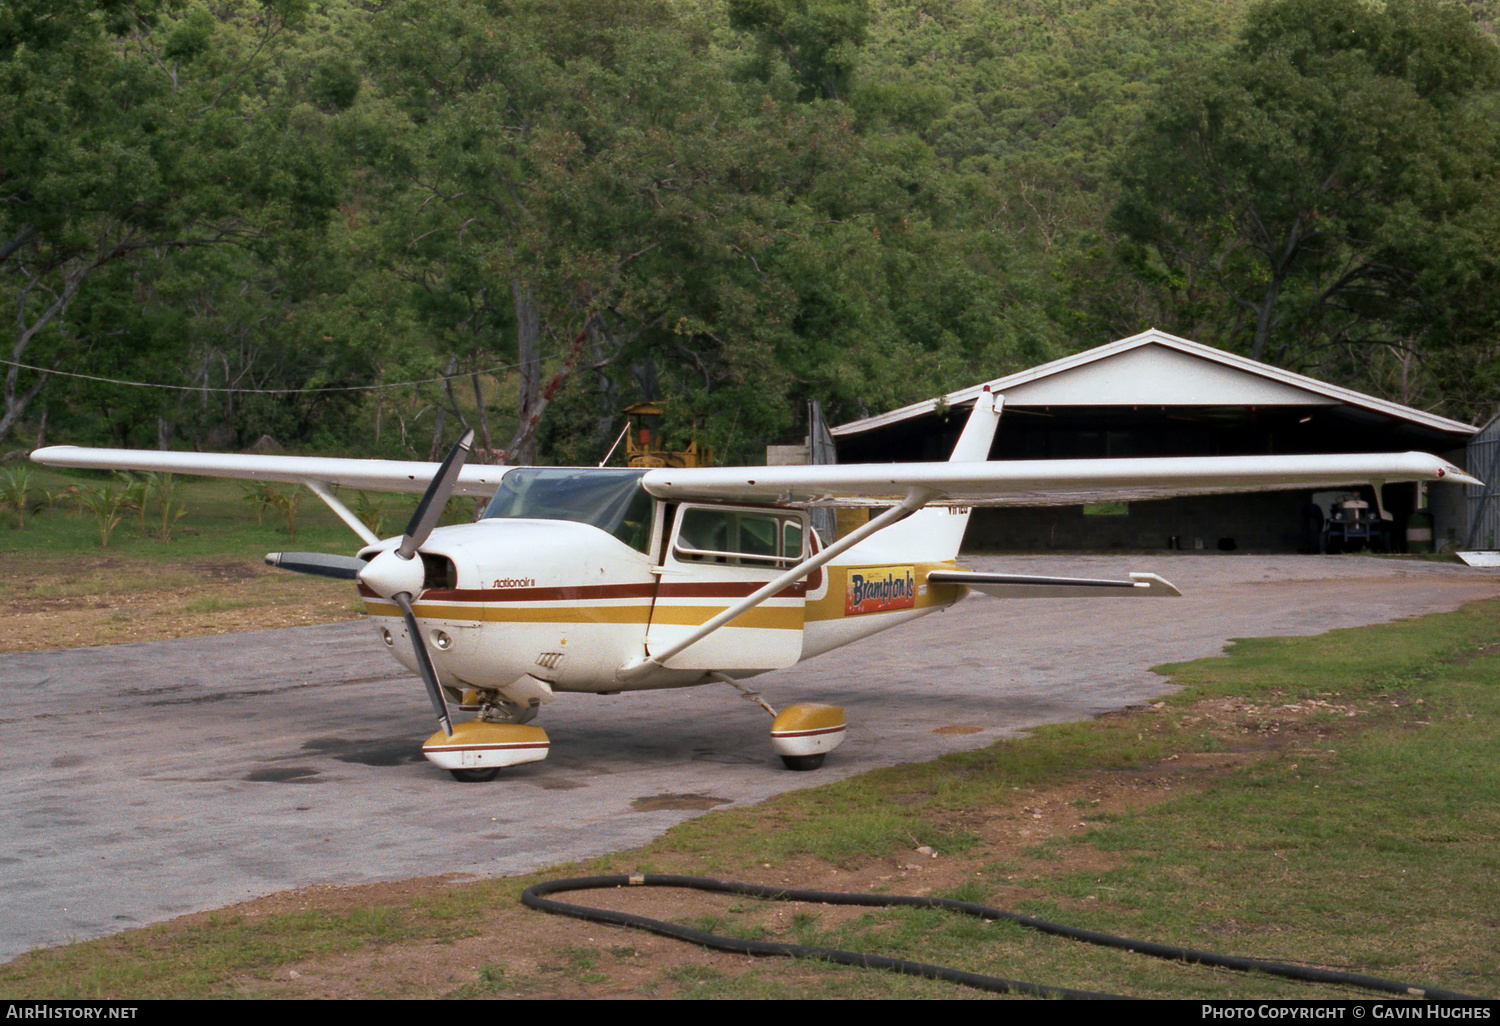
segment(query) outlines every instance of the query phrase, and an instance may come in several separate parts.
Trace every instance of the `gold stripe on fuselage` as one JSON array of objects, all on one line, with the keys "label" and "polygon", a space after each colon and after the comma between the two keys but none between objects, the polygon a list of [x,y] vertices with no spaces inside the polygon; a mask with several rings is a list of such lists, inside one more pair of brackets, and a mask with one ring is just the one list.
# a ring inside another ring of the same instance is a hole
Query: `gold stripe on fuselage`
[{"label": "gold stripe on fuselage", "polygon": [[[414,605],[415,614],[424,618],[471,622],[645,624],[652,622],[675,626],[697,626],[726,609],[727,605],[686,605],[668,601],[658,604],[653,615],[651,603],[634,603],[626,605],[590,605],[574,604],[549,606],[472,603],[419,603]],[[961,598],[965,589],[961,585],[927,584],[927,575],[935,570],[956,568],[955,561],[929,563],[825,567],[828,578],[827,589],[822,598],[807,601],[804,609],[762,605],[748,611],[731,622],[731,626],[760,629],[799,629],[804,622],[844,619],[849,571],[878,571],[913,568],[918,586],[913,605],[893,612],[949,605]],[[366,597],[365,606],[369,615],[400,617],[399,608],[392,603]],[[877,616],[881,613],[867,613],[860,616]]]},{"label": "gold stripe on fuselage", "polygon": [[[729,622],[726,627],[758,629],[781,629],[800,630],[803,623],[802,609],[798,607],[779,607],[761,606],[750,609]],[[677,626],[698,626],[727,609],[728,605],[710,606],[662,605],[658,604],[651,618],[653,624]]]},{"label": "gold stripe on fuselage", "polygon": [[[663,605],[656,608],[654,617],[650,606],[642,604],[627,606],[556,606],[548,607],[497,605],[420,603],[414,604],[414,613],[421,618],[463,622],[536,623],[663,624],[677,626],[698,626],[722,612],[728,605],[679,606]],[[761,629],[801,629],[802,619],[798,608],[758,607],[739,616],[726,626]],[[366,608],[370,615],[400,617],[400,610],[395,604],[366,599]]]}]

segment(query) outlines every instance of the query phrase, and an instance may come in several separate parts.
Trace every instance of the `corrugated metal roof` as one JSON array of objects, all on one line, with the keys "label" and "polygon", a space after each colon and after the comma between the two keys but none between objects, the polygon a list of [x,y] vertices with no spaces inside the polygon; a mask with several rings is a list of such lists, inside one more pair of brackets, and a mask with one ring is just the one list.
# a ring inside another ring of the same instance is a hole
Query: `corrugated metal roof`
[{"label": "corrugated metal roof", "polygon": [[1476,427],[1324,382],[1152,329],[1146,332],[1011,375],[833,428],[833,436],[846,437],[933,413],[942,403],[950,407],[968,405],[985,388],[1005,397],[1007,407],[1048,406],[1143,405],[1192,406],[1347,405],[1442,432],[1463,436],[1475,434]]}]

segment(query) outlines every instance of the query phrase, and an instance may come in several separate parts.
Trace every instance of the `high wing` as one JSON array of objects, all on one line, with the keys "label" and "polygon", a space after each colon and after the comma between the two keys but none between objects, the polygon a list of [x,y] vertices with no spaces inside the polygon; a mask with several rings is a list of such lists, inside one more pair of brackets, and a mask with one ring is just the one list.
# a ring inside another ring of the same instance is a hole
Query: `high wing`
[{"label": "high wing", "polygon": [[[762,467],[663,469],[646,472],[642,483],[649,493],[660,499],[815,505],[888,505],[917,490],[930,493],[929,505],[996,506],[1055,506],[1100,501],[1134,501],[1183,495],[1351,486],[1418,480],[1481,483],[1449,462],[1428,454],[1412,453],[951,462]],[[31,459],[44,465],[185,474],[305,484],[316,483],[376,491],[422,493],[439,468],[437,463],[387,460],[129,450],[56,446],[33,451]],[[512,466],[465,465],[452,492],[459,496],[489,496]]]},{"label": "high wing", "polygon": [[821,505],[887,505],[917,491],[930,493],[929,505],[986,506],[1058,506],[1100,501],[1135,501],[1185,495],[1341,487],[1418,480],[1445,480],[1468,484],[1481,483],[1449,462],[1426,453],[1409,453],[960,462],[651,470],[642,478],[645,489],[659,499]]},{"label": "high wing", "polygon": [[[387,460],[236,454],[224,454],[54,446],[32,451],[31,460],[51,466],[181,474],[301,484],[312,482],[371,491],[422,493],[439,470],[440,463]],[[490,497],[510,466],[464,465],[452,493],[456,495]]]}]

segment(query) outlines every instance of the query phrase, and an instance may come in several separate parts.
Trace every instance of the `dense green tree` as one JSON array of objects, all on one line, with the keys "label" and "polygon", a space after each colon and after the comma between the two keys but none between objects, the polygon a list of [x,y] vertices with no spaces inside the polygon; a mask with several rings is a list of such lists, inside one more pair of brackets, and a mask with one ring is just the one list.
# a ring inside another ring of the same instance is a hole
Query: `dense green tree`
[{"label": "dense green tree", "polygon": [[[441,2],[407,6],[377,26],[373,52],[389,93],[411,119],[412,128],[391,143],[384,173],[409,179],[406,276],[419,287],[423,306],[461,335],[484,323],[477,350],[512,356],[521,367],[518,427],[506,458],[532,459],[529,443],[554,390],[583,365],[593,372],[568,387],[596,388],[606,401],[583,430],[603,448],[621,389],[650,397],[667,390],[691,406],[722,411],[724,440],[746,444],[789,426],[786,393],[809,371],[809,341],[830,360],[804,376],[824,381],[832,364],[870,358],[875,345],[865,338],[834,354],[825,315],[846,306],[860,311],[881,285],[867,278],[835,288],[833,277],[871,269],[848,256],[869,249],[880,264],[880,226],[868,213],[878,204],[894,222],[911,202],[912,152],[866,156],[845,111],[780,105],[757,86],[743,92],[723,75],[723,63],[694,23],[657,4],[535,3],[486,11],[467,4]],[[557,372],[542,374],[544,348]]]},{"label": "dense green tree", "polygon": [[272,227],[294,228],[319,222],[336,197],[329,168],[314,150],[288,132],[284,111],[268,101],[262,76],[276,44],[303,15],[303,0],[246,1],[217,8],[168,1],[128,5],[108,0],[14,0],[0,17],[0,190],[0,295],[9,309],[10,328],[0,439],[4,439],[47,380],[47,372],[22,371],[20,362],[55,366],[65,355],[89,352],[110,334],[83,334],[68,312],[90,285],[129,287],[128,276],[101,274],[114,264],[170,261],[173,253],[216,244],[259,245]]},{"label": "dense green tree", "polygon": [[[507,459],[586,462],[602,457],[629,401],[663,399],[670,433],[703,414],[720,459],[756,461],[765,442],[800,438],[811,398],[836,422],[929,396],[1156,324],[1403,400],[1473,412],[1492,402],[1497,361],[1493,107],[1496,75],[1484,0],[1460,9],[1429,0],[1282,2],[1175,0],[435,0],[370,5],[347,0],[13,0],[0,13],[0,296],[9,305],[3,438],[27,409],[56,433],[138,444],[246,445],[265,432],[294,445],[427,457],[467,424]],[[15,363],[191,388],[177,392],[53,378]]]},{"label": "dense green tree", "polygon": [[1303,367],[1344,346],[1374,343],[1421,354],[1456,334],[1492,335],[1498,322],[1491,294],[1500,243],[1495,227],[1497,137],[1492,93],[1500,77],[1500,52],[1463,8],[1436,0],[1274,0],[1251,10],[1238,43],[1221,57],[1178,65],[1120,162],[1123,193],[1113,220],[1129,244],[1125,254],[1139,276],[1171,294],[1167,315],[1245,350],[1254,358]]},{"label": "dense green tree", "polygon": [[729,0],[728,9],[730,26],[754,33],[760,42],[759,73],[768,77],[772,70],[765,65],[774,58],[784,61],[799,89],[799,97],[804,100],[816,98],[838,100],[848,96],[858,63],[858,47],[864,42],[869,19],[868,0]]}]

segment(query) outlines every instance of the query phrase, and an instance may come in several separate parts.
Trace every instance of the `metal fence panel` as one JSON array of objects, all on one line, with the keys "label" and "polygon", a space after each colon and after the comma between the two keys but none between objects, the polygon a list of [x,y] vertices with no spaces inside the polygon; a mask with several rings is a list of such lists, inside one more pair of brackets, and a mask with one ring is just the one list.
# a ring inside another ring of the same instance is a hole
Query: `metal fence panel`
[{"label": "metal fence panel", "polygon": [[1467,445],[1467,471],[1484,482],[1483,486],[1466,486],[1467,509],[1469,529],[1464,548],[1468,550],[1480,549],[1493,550],[1500,546],[1500,416],[1495,416]]},{"label": "metal fence panel", "polygon": [[[819,402],[815,400],[810,403],[809,418],[810,424],[809,439],[812,464],[817,465],[828,465],[837,463],[835,446]],[[815,507],[810,512],[811,524],[824,545],[831,544],[837,537],[835,511],[829,507]]]}]

